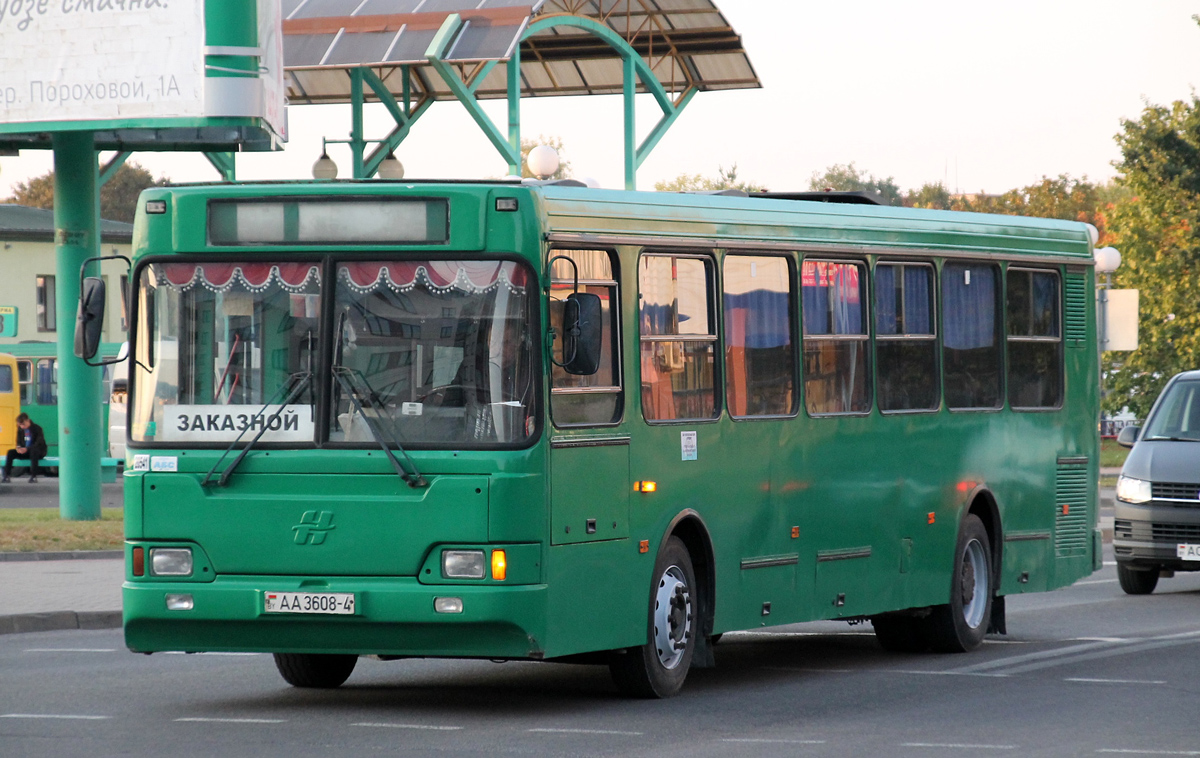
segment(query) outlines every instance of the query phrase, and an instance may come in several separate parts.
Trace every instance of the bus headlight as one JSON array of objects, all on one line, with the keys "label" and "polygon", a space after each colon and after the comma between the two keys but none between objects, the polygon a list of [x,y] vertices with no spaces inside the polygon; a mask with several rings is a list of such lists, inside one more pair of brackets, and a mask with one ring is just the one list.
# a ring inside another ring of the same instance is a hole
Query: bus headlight
[{"label": "bus headlight", "polygon": [[479,550],[445,550],[442,554],[442,573],[444,578],[467,579],[482,579],[485,574],[485,561],[484,552]]},{"label": "bus headlight", "polygon": [[1116,490],[1116,498],[1122,501],[1132,503],[1144,503],[1150,501],[1152,496],[1151,483],[1148,481],[1122,476],[1118,478]]},{"label": "bus headlight", "polygon": [[193,566],[193,559],[191,550],[186,548],[150,548],[150,554],[151,574],[158,576],[188,576],[192,574]]}]

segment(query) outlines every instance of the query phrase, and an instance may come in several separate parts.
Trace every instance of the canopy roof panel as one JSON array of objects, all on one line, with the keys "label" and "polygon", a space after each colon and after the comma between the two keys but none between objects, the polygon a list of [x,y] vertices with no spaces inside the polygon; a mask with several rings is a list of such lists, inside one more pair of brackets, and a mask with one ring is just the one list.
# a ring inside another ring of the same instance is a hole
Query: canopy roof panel
[{"label": "canopy roof panel", "polygon": [[[508,60],[520,43],[522,97],[622,93],[623,75],[619,54],[608,44],[583,29],[561,26],[548,28],[520,42],[529,24],[551,15],[587,16],[608,26],[642,56],[668,92],[679,93],[691,87],[701,91],[762,87],[740,39],[711,0],[400,0],[283,0],[284,58],[290,104],[351,103],[351,81],[345,69],[369,65],[395,95],[402,95],[405,70],[413,97],[452,100],[454,95],[428,63],[424,55],[441,25],[452,12],[465,23],[443,58],[468,79],[486,62]],[[497,68],[476,85],[475,96],[480,99],[507,98],[505,73]]]}]

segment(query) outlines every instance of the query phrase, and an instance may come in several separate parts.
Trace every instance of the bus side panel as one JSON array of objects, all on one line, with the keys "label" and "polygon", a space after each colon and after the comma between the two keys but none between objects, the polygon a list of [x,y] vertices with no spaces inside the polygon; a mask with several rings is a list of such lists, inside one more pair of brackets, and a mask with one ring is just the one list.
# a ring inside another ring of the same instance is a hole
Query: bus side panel
[{"label": "bus side panel", "polygon": [[653,553],[640,554],[636,542],[626,539],[552,546],[548,550],[546,623],[547,635],[545,648],[547,657],[621,648],[644,644],[647,640],[648,601],[654,561]]}]

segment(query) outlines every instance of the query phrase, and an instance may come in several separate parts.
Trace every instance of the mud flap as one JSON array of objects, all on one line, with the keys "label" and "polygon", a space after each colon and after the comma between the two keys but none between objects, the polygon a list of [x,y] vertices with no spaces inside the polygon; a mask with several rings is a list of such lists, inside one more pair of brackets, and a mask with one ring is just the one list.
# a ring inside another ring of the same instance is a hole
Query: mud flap
[{"label": "mud flap", "polygon": [[992,601],[991,614],[987,633],[1006,635],[1005,600],[1005,596],[995,596]]},{"label": "mud flap", "polygon": [[691,668],[700,669],[711,669],[716,667],[715,658],[713,652],[711,639],[708,635],[702,634],[697,637],[696,644],[691,663]]}]

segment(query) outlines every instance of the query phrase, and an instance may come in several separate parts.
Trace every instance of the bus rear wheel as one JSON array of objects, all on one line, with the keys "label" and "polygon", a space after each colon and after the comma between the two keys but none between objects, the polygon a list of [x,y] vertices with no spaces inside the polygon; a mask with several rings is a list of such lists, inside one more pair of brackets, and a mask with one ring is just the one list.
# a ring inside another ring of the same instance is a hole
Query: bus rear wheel
[{"label": "bus rear wheel", "polygon": [[1122,589],[1126,594],[1137,595],[1151,594],[1156,587],[1159,577],[1159,570],[1155,568],[1147,570],[1141,570],[1130,567],[1126,563],[1118,562],[1117,571],[1119,583]]},{"label": "bus rear wheel", "polygon": [[348,679],[356,665],[359,656],[346,654],[303,654],[275,653],[274,659],[279,672],[288,683],[296,687],[329,689],[338,687]]},{"label": "bus rear wheel", "polygon": [[950,603],[934,607],[929,619],[930,643],[936,652],[966,652],[981,646],[989,625],[994,587],[990,541],[982,521],[973,514],[968,514],[964,519],[957,543],[952,577]]},{"label": "bus rear wheel", "polygon": [[610,663],[610,671],[619,691],[624,695],[645,698],[667,698],[679,693],[687,674],[695,650],[697,627],[695,590],[696,582],[690,554],[682,541],[676,537],[671,537],[657,558],[653,576],[655,580],[650,599],[647,639],[645,644],[614,653]]}]

